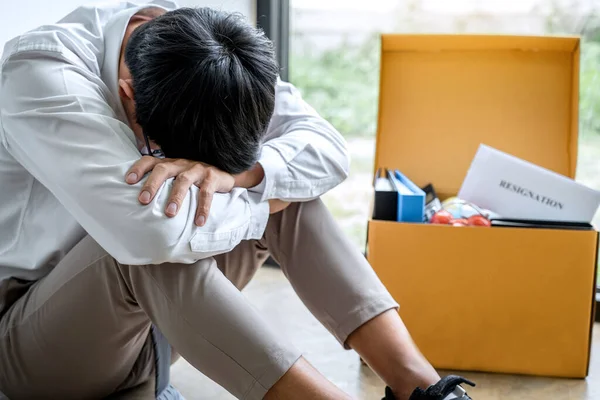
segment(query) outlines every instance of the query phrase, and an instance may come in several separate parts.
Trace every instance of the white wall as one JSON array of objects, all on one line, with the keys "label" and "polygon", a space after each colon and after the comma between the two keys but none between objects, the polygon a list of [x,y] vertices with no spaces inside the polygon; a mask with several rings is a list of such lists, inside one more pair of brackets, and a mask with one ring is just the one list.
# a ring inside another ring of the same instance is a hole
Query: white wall
[{"label": "white wall", "polygon": [[[0,15],[0,54],[6,41],[26,31],[45,24],[56,22],[75,8],[83,4],[99,3],[101,0],[0,0],[2,11]],[[181,6],[209,6],[217,9],[240,12],[247,16],[253,24],[256,20],[256,0],[175,0]],[[145,0],[128,0],[134,3],[144,4]],[[5,2],[11,4],[6,7]]]}]

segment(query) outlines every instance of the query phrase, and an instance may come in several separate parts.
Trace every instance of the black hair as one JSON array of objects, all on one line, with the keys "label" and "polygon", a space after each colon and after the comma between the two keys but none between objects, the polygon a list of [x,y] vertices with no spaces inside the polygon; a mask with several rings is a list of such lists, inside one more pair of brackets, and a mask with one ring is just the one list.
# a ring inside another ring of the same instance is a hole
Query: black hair
[{"label": "black hair", "polygon": [[250,169],[258,159],[261,142],[274,110],[276,81],[279,72],[272,43],[262,31],[253,27],[239,14],[222,12],[209,8],[181,8],[166,13],[136,28],[130,37],[125,50],[125,62],[131,73],[134,91],[135,117],[147,136],[160,146],[166,157],[189,159],[206,163],[233,174]]}]

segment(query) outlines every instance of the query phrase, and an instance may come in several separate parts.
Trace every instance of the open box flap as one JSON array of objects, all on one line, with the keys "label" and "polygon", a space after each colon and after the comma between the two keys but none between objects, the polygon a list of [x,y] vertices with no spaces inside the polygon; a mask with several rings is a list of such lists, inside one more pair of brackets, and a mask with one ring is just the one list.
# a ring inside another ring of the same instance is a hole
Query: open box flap
[{"label": "open box flap", "polygon": [[574,178],[577,160],[579,89],[579,37],[541,37],[470,35],[418,35],[384,34],[382,40],[378,128],[375,167],[397,168],[419,186],[432,182],[441,198],[448,197],[457,193],[480,143],[486,144],[569,177]]}]

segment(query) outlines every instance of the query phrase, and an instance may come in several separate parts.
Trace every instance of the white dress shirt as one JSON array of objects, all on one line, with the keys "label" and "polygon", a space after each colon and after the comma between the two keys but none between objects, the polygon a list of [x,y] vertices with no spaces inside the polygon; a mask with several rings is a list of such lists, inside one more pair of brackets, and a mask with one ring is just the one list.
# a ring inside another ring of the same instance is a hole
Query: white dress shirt
[{"label": "white dress shirt", "polygon": [[121,43],[130,17],[144,7],[159,6],[168,10],[177,7],[172,3],[159,0],[144,6],[128,3],[80,7],[55,24],[43,26],[9,41],[5,46],[0,65],[0,278],[38,279],[50,271],[78,241],[88,233],[119,262],[130,264],[176,262],[189,263],[230,250],[243,240],[262,238],[268,218],[268,199],[304,201],[318,197],[344,180],[348,174],[349,162],[345,142],[341,135],[309,106],[291,84],[278,81],[276,89],[276,104],[259,160],[265,171],[265,178],[259,186],[250,190],[238,188],[227,194],[215,194],[206,226],[197,228],[194,223],[198,190],[195,186],[191,188],[176,217],[166,218],[164,212],[173,179],[164,184],[150,205],[144,207],[137,200],[142,184],[128,185],[124,180],[126,172],[140,156],[140,149],[125,116],[118,94],[118,66]]}]

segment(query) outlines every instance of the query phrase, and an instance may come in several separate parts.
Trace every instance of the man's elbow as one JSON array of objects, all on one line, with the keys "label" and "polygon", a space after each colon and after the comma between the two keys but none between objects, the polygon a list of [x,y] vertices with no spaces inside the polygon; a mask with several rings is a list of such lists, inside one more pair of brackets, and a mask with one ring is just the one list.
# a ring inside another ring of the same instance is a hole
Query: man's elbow
[{"label": "man's elbow", "polygon": [[319,187],[313,194],[317,197],[335,188],[344,182],[349,177],[350,165],[350,159],[347,151],[344,147],[343,151],[339,151],[335,157],[330,158],[329,165],[326,173],[326,177],[321,180]]},{"label": "man's elbow", "polygon": [[347,147],[345,143],[338,150],[338,154],[334,161],[335,168],[335,172],[334,176],[338,177],[339,181],[336,185],[341,183],[349,177],[351,160],[349,152]]},{"label": "man's elbow", "polygon": [[331,154],[333,155],[332,160],[335,164],[336,169],[340,178],[340,183],[347,179],[349,176],[350,170],[351,158],[347,143],[347,142],[341,133],[332,126],[330,126],[331,131],[332,129],[331,136],[336,140],[332,142],[335,143],[333,150]]},{"label": "man's elbow", "polygon": [[341,169],[342,181],[346,180],[349,177],[351,160],[347,147],[344,147],[343,156],[342,158],[343,160],[341,167]]}]

